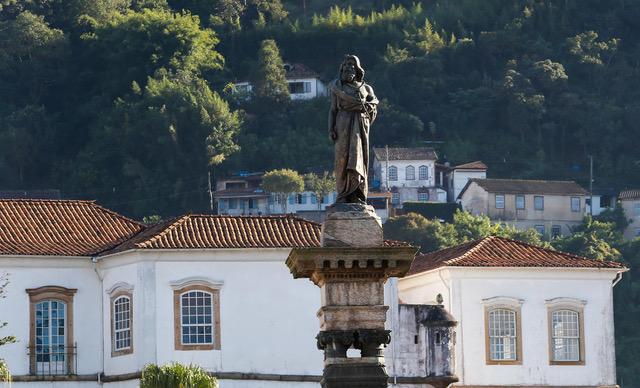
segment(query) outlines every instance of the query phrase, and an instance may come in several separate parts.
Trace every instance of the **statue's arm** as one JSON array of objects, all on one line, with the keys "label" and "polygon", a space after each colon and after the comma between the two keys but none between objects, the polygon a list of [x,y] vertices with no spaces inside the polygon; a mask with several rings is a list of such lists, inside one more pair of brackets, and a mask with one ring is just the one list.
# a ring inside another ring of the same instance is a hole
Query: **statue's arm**
[{"label": "statue's arm", "polygon": [[365,106],[370,119],[370,123],[373,123],[377,115],[377,105],[380,103],[375,95],[372,87],[368,85],[364,85],[367,92],[367,98],[366,96]]},{"label": "statue's arm", "polygon": [[330,90],[331,101],[328,120],[328,126],[330,139],[335,142],[337,139],[338,134],[335,128],[336,117],[337,111],[337,99],[334,92]]}]

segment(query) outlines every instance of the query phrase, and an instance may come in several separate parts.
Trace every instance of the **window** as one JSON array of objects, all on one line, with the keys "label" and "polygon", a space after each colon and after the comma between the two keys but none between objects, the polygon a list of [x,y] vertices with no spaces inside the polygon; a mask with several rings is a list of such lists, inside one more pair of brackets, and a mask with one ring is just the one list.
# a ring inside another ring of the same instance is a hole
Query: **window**
[{"label": "window", "polygon": [[311,82],[307,82],[299,81],[297,82],[289,82],[289,90],[291,94],[299,94],[310,93],[311,91]]},{"label": "window", "polygon": [[288,197],[288,202],[291,206],[292,205],[296,203],[296,195],[294,194],[290,194]]},{"label": "window", "polygon": [[504,195],[498,194],[496,194],[495,197],[495,205],[496,209],[504,209],[505,203],[505,199]]},{"label": "window", "polygon": [[427,192],[419,192],[418,195],[418,201],[423,202],[427,202],[429,199],[429,193]]},{"label": "window", "polygon": [[537,210],[544,210],[544,197],[542,196],[534,196],[534,209]]},{"label": "window", "polygon": [[522,349],[520,317],[520,307],[523,301],[517,299],[505,297],[496,297],[483,300],[485,307],[485,325],[486,347],[486,363],[490,365],[497,365],[522,364]]},{"label": "window", "polygon": [[578,197],[571,197],[571,211],[574,212],[579,212],[580,210],[581,205],[580,204],[580,198]]},{"label": "window", "polygon": [[195,284],[183,286],[181,284],[174,286],[174,341],[176,350],[205,350],[220,349],[219,290],[199,282]]},{"label": "window", "polygon": [[406,180],[415,180],[415,167],[413,166],[407,166],[405,172],[406,176],[405,177]]},{"label": "window", "polygon": [[248,204],[249,205],[247,205],[249,209],[254,209],[255,207],[255,202],[253,198],[250,198],[247,200]]},{"label": "window", "polygon": [[238,205],[237,203],[237,199],[229,199],[229,209],[236,209]]},{"label": "window", "polygon": [[314,192],[312,195],[311,193],[311,203],[313,204],[317,204],[318,200],[317,201],[317,196]]},{"label": "window", "polygon": [[516,210],[524,210],[525,208],[525,196],[521,194],[517,194],[515,198],[515,202]]},{"label": "window", "polygon": [[388,180],[391,181],[396,181],[398,180],[397,167],[393,166],[390,166],[388,170]]},{"label": "window", "polygon": [[133,295],[132,297],[133,285],[122,282],[119,282],[106,291],[110,297],[111,347],[111,357],[115,357],[133,353]]},{"label": "window", "polygon": [[585,301],[578,300],[571,298],[556,298],[547,301],[549,325],[549,352],[551,365],[584,365],[584,321],[583,316]]},{"label": "window", "polygon": [[112,356],[131,353],[132,347],[132,300],[130,295],[123,295],[112,298]]},{"label": "window", "polygon": [[296,194],[295,197],[295,203],[298,204],[306,204],[307,202],[307,195],[305,194]]},{"label": "window", "polygon": [[29,294],[30,304],[30,337],[29,341],[30,373],[34,375],[53,375],[74,374],[75,357],[76,353],[73,343],[73,333],[72,329],[73,315],[73,296],[78,290],[55,286],[46,286],[38,288],[25,290]]},{"label": "window", "polygon": [[420,166],[419,169],[419,179],[422,180],[428,180],[428,167],[426,166]]},{"label": "window", "polygon": [[551,237],[553,238],[557,238],[561,236],[561,226],[559,225],[553,225],[552,228]]},{"label": "window", "polygon": [[545,226],[543,225],[535,225],[534,228],[540,235],[544,236],[545,234]]},{"label": "window", "polygon": [[640,216],[640,202],[636,202],[634,205],[634,215],[636,216]]},{"label": "window", "polygon": [[400,197],[399,193],[393,191],[391,200],[392,204],[396,205],[400,203]]}]

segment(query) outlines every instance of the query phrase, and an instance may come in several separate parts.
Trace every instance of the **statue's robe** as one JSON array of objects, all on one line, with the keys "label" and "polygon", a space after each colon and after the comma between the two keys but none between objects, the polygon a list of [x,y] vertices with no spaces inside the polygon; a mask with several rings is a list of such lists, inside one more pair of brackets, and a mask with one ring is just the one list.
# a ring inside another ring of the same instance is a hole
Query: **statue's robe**
[{"label": "statue's robe", "polygon": [[368,189],[369,143],[369,133],[370,127],[376,116],[378,101],[373,92],[372,88],[362,82],[354,85],[336,80],[330,87],[331,98],[330,125],[337,135],[334,143],[335,153],[334,169],[338,196],[335,202],[352,203],[366,203]]}]

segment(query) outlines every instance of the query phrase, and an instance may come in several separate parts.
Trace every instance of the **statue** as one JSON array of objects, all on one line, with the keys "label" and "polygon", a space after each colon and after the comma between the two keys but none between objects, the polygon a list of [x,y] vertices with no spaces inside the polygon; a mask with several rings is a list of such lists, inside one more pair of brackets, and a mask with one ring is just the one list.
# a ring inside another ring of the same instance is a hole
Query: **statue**
[{"label": "statue", "polygon": [[329,136],[334,143],[335,155],[334,167],[336,182],[337,198],[335,203],[353,203],[366,204],[368,189],[369,137],[370,126],[376,118],[378,101],[371,87],[364,82],[364,72],[356,55],[346,55],[340,67],[339,78],[330,84],[331,105],[329,116]]}]

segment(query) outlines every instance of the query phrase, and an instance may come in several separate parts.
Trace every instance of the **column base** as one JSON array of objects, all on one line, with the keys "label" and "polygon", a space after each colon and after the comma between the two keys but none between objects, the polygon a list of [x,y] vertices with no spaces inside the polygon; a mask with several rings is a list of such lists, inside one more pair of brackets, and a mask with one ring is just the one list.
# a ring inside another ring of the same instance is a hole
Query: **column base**
[{"label": "column base", "polygon": [[384,365],[377,363],[370,363],[348,362],[350,363],[329,365],[325,367],[321,384],[322,388],[387,388],[388,378]]}]

